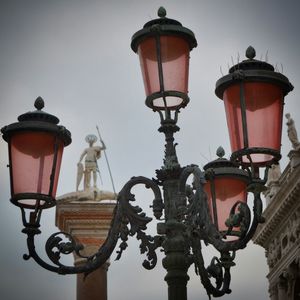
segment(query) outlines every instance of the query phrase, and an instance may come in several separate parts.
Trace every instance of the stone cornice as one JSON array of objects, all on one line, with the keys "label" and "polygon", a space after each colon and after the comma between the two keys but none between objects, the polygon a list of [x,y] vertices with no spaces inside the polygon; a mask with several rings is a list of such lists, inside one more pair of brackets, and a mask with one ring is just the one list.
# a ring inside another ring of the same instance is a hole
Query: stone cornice
[{"label": "stone cornice", "polygon": [[82,191],[71,192],[57,197],[57,202],[66,203],[66,202],[79,201],[99,202],[100,201],[116,201],[117,197],[117,194],[111,193],[113,192],[102,190],[97,189],[99,188],[90,188],[90,189]]},{"label": "stone cornice", "polygon": [[300,167],[293,169],[288,165],[280,178],[280,188],[270,203],[265,210],[263,214],[266,220],[265,224],[260,224],[253,239],[254,243],[258,244],[266,248],[269,243],[278,232],[284,223],[286,223],[288,217],[300,204]]},{"label": "stone cornice", "polygon": [[101,221],[107,220],[111,220],[113,216],[113,212],[116,204],[112,203],[92,202],[94,203],[77,201],[75,202],[58,202],[56,209],[56,224],[60,229],[64,228],[64,223],[68,220],[73,219],[82,220],[103,220]]}]

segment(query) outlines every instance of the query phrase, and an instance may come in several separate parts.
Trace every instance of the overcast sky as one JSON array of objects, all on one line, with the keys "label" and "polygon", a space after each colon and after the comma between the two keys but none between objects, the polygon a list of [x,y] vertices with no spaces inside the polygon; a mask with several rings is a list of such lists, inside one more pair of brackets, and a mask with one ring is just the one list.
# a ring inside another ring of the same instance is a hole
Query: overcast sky
[{"label": "overcast sky", "polygon": [[[253,1],[239,0],[133,1],[127,0],[95,1],[59,0],[45,1],[0,0],[0,127],[16,121],[18,115],[33,109],[33,101],[41,95],[46,103],[45,111],[56,115],[72,133],[73,143],[65,149],[59,185],[58,195],[74,191],[75,187],[77,161],[86,144],[84,139],[87,134],[96,132],[97,123],[107,146],[107,150],[117,190],[133,175],[143,175],[151,178],[162,164],[164,146],[163,137],[157,130],[159,126],[159,117],[144,105],[145,96],[138,58],[130,48],[131,36],[148,21],[156,17],[157,10],[162,4],[167,10],[167,16],[177,19],[194,32],[198,41],[198,47],[191,52],[190,78],[189,85],[191,103],[181,113],[179,119],[180,132],[176,135],[178,156],[182,165],[194,163],[202,166],[214,157],[215,150],[222,144],[229,156],[230,150],[223,103],[214,94],[215,81],[221,77],[220,68],[226,73],[239,54],[243,59],[245,50],[250,45],[256,48],[258,58],[268,56],[268,61],[279,67],[295,86],[294,90],[286,99],[285,112],[291,112],[300,132],[300,112],[299,97],[300,71],[299,52],[300,5],[298,1],[257,0]],[[32,261],[23,261],[22,256],[26,251],[25,235],[21,233],[22,225],[19,209],[10,203],[7,149],[6,143],[0,140],[0,188],[2,197],[0,207],[0,258],[1,272],[0,291],[2,300],[15,300],[21,297],[25,300],[75,300],[75,276],[60,276],[44,270]],[[141,266],[143,259],[138,252],[138,245],[132,241],[120,262],[112,262],[109,273],[109,299],[167,299],[167,288],[163,278],[165,273],[159,262],[156,269],[147,271]],[[232,273],[232,294],[223,298],[233,300],[267,299],[267,267],[263,249],[258,246],[251,245],[237,254],[237,264]],[[54,225],[55,208],[43,215],[43,233],[37,247],[42,252],[45,239],[57,230]],[[190,300],[206,299],[205,291],[191,268],[188,290]],[[286,126],[283,125],[282,169],[286,165],[290,144],[286,136]],[[112,190],[104,159],[100,163],[104,183],[103,188]],[[150,204],[151,196],[140,199],[146,208]],[[205,256],[211,258],[211,251],[206,249]]]}]

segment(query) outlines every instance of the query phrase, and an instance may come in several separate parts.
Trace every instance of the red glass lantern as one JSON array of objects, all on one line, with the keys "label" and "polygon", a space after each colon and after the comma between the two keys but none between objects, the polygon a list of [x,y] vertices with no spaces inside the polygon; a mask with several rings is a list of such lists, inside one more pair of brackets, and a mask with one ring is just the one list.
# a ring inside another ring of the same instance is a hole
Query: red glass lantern
[{"label": "red glass lantern", "polygon": [[232,158],[247,166],[251,163],[258,167],[263,167],[279,160],[280,156],[281,138],[284,96],[288,94],[293,88],[288,79],[280,73],[274,71],[273,66],[265,62],[254,59],[255,55],[255,50],[250,46],[246,52],[247,59],[229,69],[229,74],[221,78],[216,84],[216,95],[224,101],[227,121],[232,151]]},{"label": "red glass lantern", "polygon": [[9,162],[11,182],[11,202],[20,207],[32,209],[47,208],[55,205],[55,199],[62,156],[64,147],[71,143],[71,133],[63,127],[57,125],[59,121],[57,117],[46,113],[40,110],[45,106],[43,100],[39,97],[35,103],[36,111],[23,114],[18,117],[19,122],[11,124],[1,129],[4,140],[8,142],[9,152]]},{"label": "red glass lantern", "polygon": [[[247,185],[251,182],[247,172],[234,166],[234,164],[226,159],[221,157],[216,160],[204,166],[206,181],[204,188],[207,194],[208,200],[208,206],[212,222],[227,241],[231,241],[237,239],[241,234],[240,226],[234,226],[230,227],[228,223],[232,211],[242,203],[247,204]],[[223,154],[224,155],[223,149],[221,149]]]},{"label": "red glass lantern", "polygon": [[131,45],[134,52],[138,53],[140,60],[146,95],[146,105],[155,110],[163,110],[167,108],[171,110],[175,110],[185,106],[189,102],[188,94],[189,56],[190,52],[197,44],[194,34],[188,29],[182,26],[181,23],[175,20],[166,18],[166,12],[164,8],[160,8],[158,12],[160,18],[151,21],[145,24],[143,29],[134,34]]}]

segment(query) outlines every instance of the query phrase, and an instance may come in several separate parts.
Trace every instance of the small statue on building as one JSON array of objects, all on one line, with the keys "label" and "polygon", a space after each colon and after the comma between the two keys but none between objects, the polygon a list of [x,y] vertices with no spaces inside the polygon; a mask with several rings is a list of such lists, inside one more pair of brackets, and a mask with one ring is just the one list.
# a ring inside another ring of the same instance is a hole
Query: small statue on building
[{"label": "small statue on building", "polygon": [[267,206],[271,201],[274,196],[275,196],[278,191],[280,187],[280,183],[279,181],[281,174],[280,164],[273,164],[270,168],[268,172],[267,186],[267,190],[263,192],[266,198],[266,200]]},{"label": "small statue on building", "polygon": [[275,265],[276,261],[275,252],[275,248],[274,241],[272,241],[269,245],[269,246],[266,253],[267,255],[267,261],[270,268],[271,268]]},{"label": "small statue on building", "polygon": [[[97,161],[101,156],[101,151],[106,149],[106,147],[103,141],[104,140],[101,140],[102,146],[94,146],[94,144],[97,140],[97,136],[91,134],[86,136],[85,140],[89,145],[89,147],[84,150],[80,157],[78,164],[77,163],[78,169],[77,174],[76,191],[78,191],[79,186],[83,176],[84,178],[84,190],[86,190],[90,189],[91,185],[91,176],[93,173],[93,187],[96,188],[97,186],[97,172],[99,172]],[[82,161],[85,156],[85,161],[84,168],[82,163],[80,162]]]},{"label": "small statue on building", "polygon": [[288,226],[288,230],[289,242],[293,244],[300,237],[300,213],[299,209],[292,214],[289,220]]},{"label": "small statue on building", "polygon": [[287,128],[288,136],[292,144],[293,149],[296,150],[300,150],[300,143],[298,139],[297,132],[295,126],[294,120],[291,117],[290,113],[286,113],[287,123],[286,122],[288,129]]},{"label": "small statue on building", "polygon": [[273,164],[270,168],[268,174],[268,178],[267,183],[268,185],[274,182],[278,182],[281,175],[281,171],[280,166],[279,164]]}]

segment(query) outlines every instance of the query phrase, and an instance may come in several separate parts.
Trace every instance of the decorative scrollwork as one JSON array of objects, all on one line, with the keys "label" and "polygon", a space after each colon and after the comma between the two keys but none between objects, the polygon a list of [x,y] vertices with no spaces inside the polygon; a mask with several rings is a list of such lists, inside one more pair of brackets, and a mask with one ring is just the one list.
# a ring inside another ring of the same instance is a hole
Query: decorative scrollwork
[{"label": "decorative scrollwork", "polygon": [[155,216],[159,219],[162,214],[163,204],[159,187],[157,185],[154,181],[143,177],[133,177],[124,187],[119,194],[119,200],[122,211],[122,218],[119,236],[122,241],[117,252],[117,260],[120,259],[123,252],[127,247],[128,236],[134,236],[136,233],[136,237],[140,242],[140,251],[142,254],[146,253],[147,259],[144,260],[143,265],[146,269],[153,269],[157,262],[157,256],[155,250],[162,245],[162,237],[159,236],[153,237],[144,233],[147,228],[147,224],[153,219],[146,216],[146,215],[139,206],[133,206],[129,203],[135,201],[135,196],[131,193],[131,189],[138,184],[144,184],[147,188],[151,188],[155,196],[153,203],[153,209]]},{"label": "decorative scrollwork", "polygon": [[[207,203],[207,197],[203,187],[205,183],[204,175],[198,167],[194,165],[192,165],[185,168],[180,179],[180,187],[181,193],[185,193],[189,203],[187,210],[186,222],[192,231],[197,232],[197,236],[207,244],[211,244],[220,252],[235,251],[244,248],[252,237],[258,224],[259,223],[264,221],[262,217],[262,202],[260,196],[261,193],[265,188],[262,181],[252,182],[248,187],[248,191],[254,193],[253,216],[252,221],[250,210],[247,204],[239,201],[237,201],[231,209],[229,216],[226,223],[228,228],[227,232],[220,233],[211,221]],[[233,233],[234,227],[239,227],[239,232],[237,232],[238,240],[228,241],[224,240],[224,233],[225,236]],[[192,187],[190,186],[186,186],[187,179],[190,175],[194,176]]]},{"label": "decorative scrollwork", "polygon": [[[48,270],[62,274],[83,273],[87,275],[105,263],[114,250],[119,240],[121,240],[117,254],[116,260],[120,259],[124,251],[128,246],[128,236],[135,236],[139,242],[140,253],[146,256],[142,266],[149,270],[155,268],[157,261],[156,248],[163,247],[166,255],[163,266],[168,270],[168,275],[171,279],[177,271],[173,269],[173,262],[179,258],[183,268],[187,269],[193,262],[196,271],[209,296],[219,297],[231,292],[229,287],[231,279],[230,270],[234,265],[235,251],[244,248],[253,235],[259,222],[262,222],[262,202],[259,194],[264,188],[262,182],[252,182],[247,189],[254,194],[253,216],[252,221],[249,208],[246,203],[239,201],[234,204],[229,214],[226,224],[228,228],[226,233],[218,231],[211,219],[208,205],[207,196],[204,190],[205,179],[204,174],[196,165],[191,165],[184,168],[170,169],[165,169],[158,171],[158,180],[141,177],[133,177],[125,185],[118,195],[118,200],[115,208],[111,225],[107,238],[96,253],[88,257],[81,255],[82,245],[78,244],[70,234],[60,232],[51,235],[46,244],[46,252],[50,261],[55,265],[50,265],[40,258],[36,252],[34,242],[34,236],[40,233],[37,222],[33,225],[26,223],[23,232],[27,234],[27,242],[29,253],[23,257],[27,259],[32,258],[39,264]],[[151,208],[156,219],[161,219],[165,205],[161,195],[159,184],[163,186],[166,199],[165,223],[160,223],[159,235],[153,236],[146,234],[147,225],[153,220],[148,217],[139,206],[133,204],[136,200],[131,188],[139,184],[143,185],[154,193],[154,198]],[[213,245],[220,253],[220,257],[213,257],[210,264],[206,268],[202,254],[202,242]],[[67,255],[73,252],[86,259],[86,263],[79,266],[65,266],[60,262],[62,255]],[[237,240],[225,241],[224,237],[235,234],[237,227],[239,235]],[[187,184],[189,176],[194,176],[191,186]]]},{"label": "decorative scrollwork", "polygon": [[[58,232],[53,234],[48,238],[48,239],[45,245],[45,249],[47,254],[49,258],[54,264],[59,265],[63,265],[59,262],[62,254],[67,255],[75,251],[77,255],[78,255],[82,257],[79,252],[83,249],[83,245],[79,244],[77,244],[73,237],[69,234],[64,232]],[[69,240],[66,242],[58,235],[65,235],[63,236]]]},{"label": "decorative scrollwork", "polygon": [[223,274],[222,264],[220,260],[215,256],[216,257],[213,257],[210,264],[206,269],[207,272],[209,277],[213,277],[216,281],[216,288],[218,289],[222,286]]},{"label": "decorative scrollwork", "polygon": [[[203,240],[207,245],[210,241],[210,236],[214,236],[214,239],[223,243],[221,234],[217,231],[209,216],[209,211],[207,201],[207,197],[203,187],[205,180],[203,172],[195,165],[192,165],[185,168],[181,174],[180,183],[180,191],[186,195],[188,202],[187,212],[185,222],[187,230],[187,240],[192,252],[192,261],[194,262],[196,274],[200,276],[200,279],[208,294],[209,298],[212,296],[218,297],[222,296],[226,293],[230,293],[229,284],[230,286],[230,266],[228,264],[224,264],[222,259],[224,256],[221,252],[221,259],[214,257],[208,267],[206,269],[204,262],[201,249],[202,249],[201,240]],[[186,184],[187,180],[190,175],[194,176],[192,186]],[[215,279],[215,285],[211,284],[211,279]]]},{"label": "decorative scrollwork", "polygon": [[[194,236],[191,240],[191,245],[196,274],[200,276],[200,279],[207,292],[210,300],[211,296],[218,297],[231,293],[231,291],[229,287],[231,279],[230,274],[230,269],[234,264],[233,262],[235,255],[231,255],[228,253],[221,253],[221,258],[213,257],[213,258],[209,266],[205,268],[204,260],[202,255],[201,246],[201,242],[198,237]],[[215,287],[211,282],[211,278],[215,278]]]},{"label": "decorative scrollwork", "polygon": [[[164,206],[159,187],[153,180],[143,177],[135,177],[128,181],[119,194],[117,204],[115,208],[111,225],[107,238],[97,252],[90,256],[83,256],[80,252],[83,248],[82,244],[78,244],[70,234],[62,232],[52,234],[48,239],[45,246],[47,256],[54,265],[49,264],[39,257],[35,249],[34,236],[40,233],[36,225],[33,228],[30,223],[26,223],[23,232],[27,234],[27,242],[29,253],[24,255],[24,259],[32,258],[40,265],[46,269],[61,274],[85,273],[87,275],[102,265],[108,260],[115,248],[120,237],[122,241],[119,248],[117,259],[121,257],[122,252],[126,249],[128,236],[136,235],[138,240],[140,240],[140,249],[141,253],[146,253],[147,259],[143,262],[143,266],[147,269],[153,269],[157,262],[157,257],[155,251],[162,243],[162,237],[158,236],[154,237],[144,234],[148,224],[153,219],[146,216],[140,207],[131,205],[131,201],[135,201],[134,195],[130,192],[133,186],[140,184],[144,184],[147,188],[151,188],[155,196],[152,205],[154,215],[158,220],[162,215],[162,211]],[[60,262],[62,254],[67,255],[74,252],[79,256],[86,259],[86,263],[79,266],[66,266]]]},{"label": "decorative scrollwork", "polygon": [[[207,202],[207,196],[204,190],[205,179],[203,173],[196,165],[192,165],[185,168],[182,173],[180,179],[180,192],[185,194],[188,202],[186,212],[185,223],[187,227],[187,240],[191,248],[193,261],[195,265],[195,271],[200,277],[202,283],[206,289],[209,296],[219,297],[230,292],[230,268],[235,265],[233,261],[235,256],[235,251],[244,248],[251,237],[256,228],[261,216],[261,198],[260,200],[261,183],[256,183],[249,189],[254,192],[254,204],[253,211],[254,215],[252,223],[250,209],[246,203],[238,201],[232,207],[226,223],[228,228],[227,232],[219,232],[211,220]],[[214,257],[206,269],[201,250],[201,239],[206,244],[212,244],[220,253],[220,258]],[[227,241],[223,239],[228,235],[237,235],[239,239]],[[190,175],[195,176],[191,186],[186,184],[187,180]],[[215,285],[210,281],[215,279]]]},{"label": "decorative scrollwork", "polygon": [[[243,202],[239,201],[237,201],[233,206],[230,211],[230,214],[228,218],[225,223],[228,228],[226,235],[235,235],[239,237],[240,239],[244,237],[248,231],[251,223],[251,215],[250,210],[247,204]],[[235,227],[239,229],[238,231],[234,231],[234,227]]]},{"label": "decorative scrollwork", "polygon": [[[180,182],[180,191],[186,196],[189,203],[186,211],[187,213],[185,222],[188,227],[190,232],[197,232],[197,235],[207,243],[209,242],[209,237],[213,236],[218,239],[222,238],[220,234],[216,229],[210,218],[209,210],[207,200],[207,196],[204,190],[203,186],[206,181],[203,172],[196,165],[192,165],[185,168],[181,175]],[[186,184],[187,180],[190,175],[194,176],[192,187]]]}]

